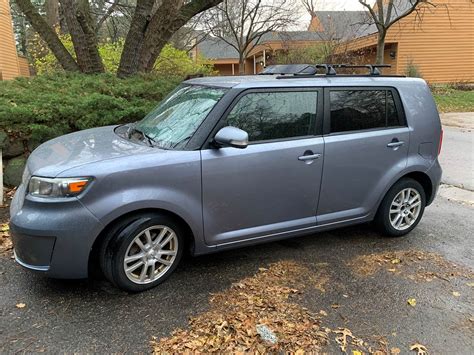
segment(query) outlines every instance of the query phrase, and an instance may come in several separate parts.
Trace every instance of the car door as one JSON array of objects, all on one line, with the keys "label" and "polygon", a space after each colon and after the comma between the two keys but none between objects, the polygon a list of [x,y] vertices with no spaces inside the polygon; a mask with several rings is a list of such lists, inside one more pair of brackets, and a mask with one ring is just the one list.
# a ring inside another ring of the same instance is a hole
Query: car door
[{"label": "car door", "polygon": [[318,211],[318,224],[336,223],[339,221],[363,218],[373,212],[389,183],[406,166],[409,143],[409,129],[406,125],[397,90],[390,88],[336,88],[325,90],[325,106],[326,110],[324,130],[325,150],[324,169]]},{"label": "car door", "polygon": [[283,234],[294,230],[314,227],[316,223],[316,211],[322,171],[324,143],[320,133],[322,129],[322,99],[321,90],[315,89],[280,90],[276,89],[245,91],[233,103],[216,129],[226,126],[234,126],[244,130],[249,134],[249,145],[244,149],[228,147],[217,149],[202,149],[202,187],[204,232],[206,243],[210,245],[233,243],[249,239]]}]

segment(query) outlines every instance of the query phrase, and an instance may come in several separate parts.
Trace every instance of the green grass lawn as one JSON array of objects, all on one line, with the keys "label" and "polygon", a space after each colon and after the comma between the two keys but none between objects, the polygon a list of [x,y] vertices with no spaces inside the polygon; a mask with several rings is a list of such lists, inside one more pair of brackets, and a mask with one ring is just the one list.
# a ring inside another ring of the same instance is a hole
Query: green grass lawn
[{"label": "green grass lawn", "polygon": [[439,112],[474,112],[474,90],[468,91],[461,90],[457,90],[451,87],[440,86],[441,87],[432,88],[434,97],[437,104]]}]

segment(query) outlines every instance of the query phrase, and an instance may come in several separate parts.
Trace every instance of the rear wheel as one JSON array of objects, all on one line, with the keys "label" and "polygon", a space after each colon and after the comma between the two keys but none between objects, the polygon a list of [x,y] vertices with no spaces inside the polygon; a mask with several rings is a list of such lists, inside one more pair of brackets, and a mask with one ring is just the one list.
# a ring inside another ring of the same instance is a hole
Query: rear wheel
[{"label": "rear wheel", "polygon": [[405,178],[400,180],[388,191],[381,204],[377,213],[374,221],[380,232],[386,235],[396,237],[405,235],[415,228],[421,219],[424,212],[426,201],[425,193],[423,187],[415,180],[409,178]]},{"label": "rear wheel", "polygon": [[172,219],[166,216],[158,215],[143,215],[132,221],[125,221],[123,228],[118,228],[116,233],[110,237],[101,256],[101,263],[104,273],[109,280],[121,289],[132,292],[137,292],[146,290],[156,286],[168,278],[177,266],[182,256],[184,245],[184,240],[181,227]]}]

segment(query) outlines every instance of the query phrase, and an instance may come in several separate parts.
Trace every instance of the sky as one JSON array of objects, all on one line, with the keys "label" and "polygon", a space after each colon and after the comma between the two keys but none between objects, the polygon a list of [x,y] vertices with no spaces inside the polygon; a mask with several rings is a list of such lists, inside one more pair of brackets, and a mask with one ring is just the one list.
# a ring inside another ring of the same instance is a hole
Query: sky
[{"label": "sky", "polygon": [[325,10],[363,10],[363,8],[361,4],[360,4],[358,0],[317,0],[316,5],[317,3],[319,9],[324,11]]},{"label": "sky", "polygon": [[[314,0],[317,8],[317,10],[323,11],[340,10],[354,11],[359,10],[364,10],[364,7],[360,4],[358,0]],[[301,5],[301,10],[299,11],[301,15],[301,19],[296,27],[291,30],[306,30],[311,18],[309,14],[305,12]],[[373,2],[369,0],[369,3]]]}]

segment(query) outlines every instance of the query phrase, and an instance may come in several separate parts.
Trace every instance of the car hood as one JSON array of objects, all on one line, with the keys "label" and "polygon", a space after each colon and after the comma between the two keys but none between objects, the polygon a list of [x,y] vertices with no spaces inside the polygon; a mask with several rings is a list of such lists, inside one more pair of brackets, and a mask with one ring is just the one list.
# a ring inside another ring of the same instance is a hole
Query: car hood
[{"label": "car hood", "polygon": [[137,154],[155,152],[159,149],[146,146],[140,144],[126,139],[116,134],[113,130],[118,126],[107,126],[85,130],[61,136],[51,140],[41,145],[33,151],[28,160],[28,169],[30,175],[34,175],[48,177],[55,177],[66,170],[90,163]]}]

